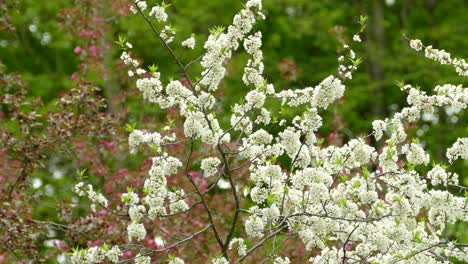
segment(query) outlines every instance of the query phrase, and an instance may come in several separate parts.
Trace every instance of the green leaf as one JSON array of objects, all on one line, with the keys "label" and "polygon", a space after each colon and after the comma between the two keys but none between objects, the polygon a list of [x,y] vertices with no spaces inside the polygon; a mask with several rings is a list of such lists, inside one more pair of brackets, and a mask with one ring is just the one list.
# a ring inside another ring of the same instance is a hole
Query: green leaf
[{"label": "green leaf", "polygon": [[172,5],[170,4],[165,3],[165,1],[162,1],[161,6],[164,10],[165,9],[170,6]]},{"label": "green leaf", "polygon": [[85,172],[88,170],[85,168],[81,170],[77,169],[76,168],[75,172],[79,178],[80,179],[84,179],[88,176],[85,176]]},{"label": "green leaf", "polygon": [[210,30],[209,28],[209,33],[213,35],[218,35],[224,32],[226,28],[223,26],[216,26],[212,27]]},{"label": "green leaf", "polygon": [[125,37],[124,37],[119,34],[118,37],[118,41],[115,41],[115,42],[120,48],[121,49],[125,51],[128,48],[125,43],[127,42],[125,41],[127,41]]},{"label": "green leaf", "polygon": [[158,66],[153,64],[149,66],[148,67],[148,68],[151,73],[155,73],[158,69]]},{"label": "green leaf", "polygon": [[368,170],[367,166],[362,166],[362,171],[363,177],[367,180],[369,178],[370,174],[369,170]]},{"label": "green leaf", "polygon": [[130,132],[128,133],[132,133],[135,130],[137,123],[135,122],[133,123],[127,123],[125,126],[125,131]]}]

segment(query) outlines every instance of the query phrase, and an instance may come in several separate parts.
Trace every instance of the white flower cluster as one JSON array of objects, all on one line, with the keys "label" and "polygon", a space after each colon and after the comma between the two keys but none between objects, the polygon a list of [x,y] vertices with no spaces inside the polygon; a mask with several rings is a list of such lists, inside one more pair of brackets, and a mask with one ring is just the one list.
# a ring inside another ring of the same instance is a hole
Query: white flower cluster
[{"label": "white flower cluster", "polygon": [[430,59],[432,59],[439,62],[441,64],[450,64],[452,60],[451,57],[450,53],[447,52],[443,50],[440,50],[432,48],[432,46],[427,46],[425,49],[425,56]]},{"label": "white flower cluster", "polygon": [[[165,202],[164,202],[166,198],[172,198],[173,201],[175,197],[181,196],[182,195],[175,194],[167,189],[167,185],[166,176],[172,175],[177,173],[178,169],[183,164],[176,158],[173,157],[165,155],[161,157],[157,157],[153,158],[153,164],[149,172],[150,176],[144,183],[145,190],[147,191],[147,195],[144,199],[145,202],[149,207],[148,213],[151,218],[154,218],[158,216],[162,216],[166,214]],[[187,207],[179,204],[180,205],[173,205],[174,209]]]},{"label": "white flower cluster", "polygon": [[[142,0],[135,0],[134,2],[141,11],[143,11],[147,9],[147,5],[146,1]],[[132,5],[130,8],[131,12],[135,14],[139,13],[138,12],[138,9],[136,8]]]},{"label": "white flower cluster", "polygon": [[100,263],[107,259],[109,261],[112,263],[119,263],[120,258],[123,254],[117,245],[110,248],[106,243],[101,247],[92,247],[86,250],[82,249],[83,250],[76,250],[72,253],[71,258],[71,262],[74,264],[82,264],[87,263],[91,264],[96,263]]},{"label": "white flower cluster", "polygon": [[[356,57],[356,53],[354,51],[349,45],[345,44],[343,47],[344,51],[346,52],[345,56],[343,55],[338,58],[338,62],[341,64],[338,67],[338,75],[346,79],[352,79],[352,74],[357,68],[358,63],[356,63],[360,60]],[[357,34],[353,36],[353,40],[357,42],[361,42],[360,36]],[[348,66],[345,62],[345,58],[347,58],[349,63]]]},{"label": "white flower cluster", "polygon": [[344,163],[344,166],[351,169],[353,168],[357,168],[363,165],[367,164],[375,159],[377,155],[373,147],[366,144],[363,139],[352,139],[347,143],[346,150],[349,154]]},{"label": "white flower cluster", "polygon": [[229,249],[231,250],[234,245],[237,244],[237,251],[239,256],[245,256],[247,253],[247,247],[245,244],[244,239],[240,238],[235,238],[233,239],[232,239],[229,245]]},{"label": "white flower cluster", "polygon": [[426,154],[423,148],[420,146],[416,144],[412,143],[408,144],[407,144],[402,147],[402,153],[406,155],[407,157],[408,162],[409,162],[414,165],[420,165],[422,164],[427,165],[429,162],[429,154]]},{"label": "white flower cluster", "polygon": [[[307,250],[316,251],[310,259],[311,263],[393,263],[397,262],[420,263],[436,263],[450,255],[463,261],[467,254],[455,245],[443,239],[446,224],[467,220],[465,199],[441,188],[458,186],[458,175],[450,172],[443,166],[435,166],[424,175],[412,165],[428,166],[430,158],[421,146],[411,142],[406,130],[413,123],[443,107],[463,110],[468,107],[468,91],[460,85],[445,84],[435,87],[433,95],[409,85],[402,85],[401,89],[408,94],[407,99],[408,106],[386,119],[372,121],[373,134],[376,140],[382,140],[385,145],[379,152],[367,142],[368,137],[352,138],[338,146],[325,143],[316,136],[323,123],[320,111],[325,111],[345,94],[345,79],[351,79],[361,60],[349,45],[343,45],[344,54],[339,58],[338,77],[331,75],[315,86],[275,92],[275,88],[263,75],[264,70],[261,32],[252,31],[258,17],[263,18],[261,0],[249,0],[225,31],[221,26],[214,28],[204,45],[205,52],[201,57],[202,70],[196,84],[191,83],[187,76],[188,86],[177,80],[162,85],[159,72],[148,73],[138,68],[139,63],[126,53],[122,53],[122,60],[138,75],[137,86],[144,98],[164,108],[175,107],[184,121],[182,141],[205,143],[211,150],[229,158],[202,157],[201,168],[206,176],[216,175],[221,167],[229,171],[230,165],[222,162],[244,162],[248,167],[249,180],[245,187],[222,179],[212,187],[241,189],[252,206],[243,212],[248,212],[244,225],[247,237],[269,239],[266,235],[276,231],[286,231],[297,234]],[[128,228],[129,241],[146,238],[146,231],[142,220],[147,214],[150,219],[190,209],[184,200],[187,196],[183,190],[169,190],[166,177],[177,174],[182,164],[180,160],[165,153],[163,148],[158,148],[158,157],[153,158],[153,164],[144,185],[145,196],[141,198],[131,190],[121,196],[132,221]],[[226,74],[227,63],[241,44],[249,57],[242,74],[243,84],[250,87],[243,101],[232,106],[232,115],[218,117],[219,109],[214,94]],[[410,46],[417,51],[424,50],[427,57],[443,64],[451,64],[460,75],[467,75],[467,66],[464,60],[452,59],[450,53],[425,46],[418,40],[410,40]],[[157,132],[151,133],[135,130],[129,135],[129,144],[133,147],[142,143],[161,147],[168,140]],[[459,158],[467,159],[468,138],[459,138],[446,153],[450,163]],[[284,107],[296,108],[298,114],[290,121],[274,115],[268,100],[279,100]],[[239,258],[247,254],[247,246],[242,236],[229,240],[229,249],[236,245]],[[150,14],[162,23],[168,19],[164,8],[153,7]],[[173,40],[173,30],[164,25],[160,37],[167,43]],[[290,259],[271,255],[275,264],[290,264]],[[194,49],[196,39],[192,37],[181,43],[183,47]],[[230,261],[222,257],[211,259],[214,264],[226,264]],[[221,128],[225,120],[230,120],[230,128]],[[362,37],[355,34],[352,41],[359,43]],[[184,263],[175,257],[170,263]],[[278,129],[269,129],[280,120]],[[231,133],[237,137],[231,142]]]},{"label": "white flower cluster", "polygon": [[217,32],[213,32],[209,37],[204,46],[206,52],[202,58],[201,64],[204,69],[201,75],[203,76],[199,84],[207,88],[207,90],[212,91],[216,90],[220,82],[225,77],[226,70],[223,65],[226,61],[230,59],[233,51],[238,49],[239,43],[251,30],[256,20],[256,14],[261,14],[262,5],[258,3],[258,0],[249,0],[243,9],[239,13],[234,16],[233,24],[228,27],[227,33]]},{"label": "white flower cluster", "polygon": [[135,239],[138,241],[145,239],[146,235],[146,230],[143,223],[138,223],[133,221],[127,226],[128,241],[131,242]]},{"label": "white flower cluster", "polygon": [[250,179],[255,185],[250,192],[251,199],[256,203],[260,204],[264,202],[271,194],[279,196],[282,192],[282,186],[281,182],[283,175],[279,166],[275,165],[266,165],[264,166],[259,166],[251,167],[251,172]]},{"label": "white flower cluster", "polygon": [[151,258],[148,256],[143,256],[140,254],[138,254],[134,259],[134,263],[137,264],[150,264],[151,262]]},{"label": "white flower cluster", "polygon": [[214,157],[210,157],[203,159],[201,163],[201,168],[204,172],[204,175],[207,177],[215,175],[218,173],[218,167],[221,163],[221,162],[218,158]]},{"label": "white flower cluster", "polygon": [[79,183],[75,185],[75,192],[80,196],[87,196],[90,201],[92,202],[91,207],[91,211],[96,211],[96,204],[106,207],[108,206],[108,202],[104,195],[93,190],[93,185],[89,184],[85,187],[83,182],[79,182]]},{"label": "white flower cluster", "polygon": [[157,21],[162,22],[166,22],[166,21],[168,17],[167,13],[165,11],[164,7],[158,6],[154,6],[149,13],[149,17],[150,16],[154,17]]},{"label": "white flower cluster", "polygon": [[276,257],[273,262],[273,264],[289,264],[291,263],[289,258],[287,257],[281,258],[283,257]]},{"label": "white flower cluster", "polygon": [[[427,46],[425,49],[425,56],[430,59],[434,60],[442,64],[448,64],[452,65],[460,76],[468,76],[468,63],[463,59],[456,58],[452,59],[451,54],[443,50],[436,49],[431,46]],[[421,51],[424,47],[421,41],[417,39],[413,39],[415,40],[410,40],[410,46],[417,51]]]},{"label": "white flower cluster", "polygon": [[140,200],[138,194],[137,194],[132,191],[126,193],[123,193],[121,196],[122,201],[126,204],[129,205],[134,205],[138,204]]},{"label": "white flower cluster", "polygon": [[[131,58],[131,57],[128,53],[124,51],[121,55],[120,59],[124,62],[125,65],[130,65],[134,67],[135,68],[139,66],[139,62],[136,60]],[[132,74],[133,76],[133,71]]]},{"label": "white flower cluster", "polygon": [[185,263],[184,260],[181,259],[177,257],[175,257],[169,261],[169,264],[183,264]]},{"label": "white flower cluster", "polygon": [[248,220],[246,220],[245,225],[246,232],[248,236],[254,238],[258,237],[262,237],[264,236],[263,232],[265,227],[265,222],[260,218],[254,215],[248,218]]},{"label": "white flower cluster", "polygon": [[361,39],[359,35],[357,34],[353,36],[353,41],[357,42],[361,42]]},{"label": "white flower cluster", "polygon": [[175,30],[168,25],[165,25],[159,34],[162,39],[168,44],[170,44],[174,39],[176,33]]},{"label": "white flower cluster", "polygon": [[244,69],[244,74],[242,78],[244,84],[248,85],[252,84],[258,89],[263,88],[265,81],[262,75],[264,69],[264,65],[262,61],[263,59],[263,54],[261,50],[262,40],[262,36],[261,32],[256,32],[255,34],[247,37],[244,41],[244,47],[246,51],[252,58],[248,60],[246,65]]},{"label": "white flower cluster", "polygon": [[277,94],[277,97],[282,98],[282,103],[284,106],[287,102],[288,105],[294,107],[308,103],[312,106],[310,107],[327,109],[329,105],[335,101],[343,96],[346,87],[342,84],[341,80],[331,75],[326,78],[318,85],[314,88],[308,87],[304,89],[300,90],[284,90]]},{"label": "white flower cluster", "polygon": [[146,133],[143,131],[134,129],[131,133],[130,133],[128,141],[131,148],[135,148],[141,144],[146,144],[154,146],[160,146],[162,142],[162,138],[160,134],[156,132],[152,133]]},{"label": "white flower cluster", "polygon": [[227,260],[225,259],[227,258],[221,257],[217,258],[213,258],[211,262],[213,264],[229,264],[229,261]]},{"label": "white flower cluster", "polygon": [[431,180],[431,184],[435,186],[439,185],[443,185],[445,186],[448,184],[458,184],[458,175],[455,173],[446,172],[446,170],[442,167],[439,165],[437,165],[427,173],[427,178]]},{"label": "white flower cluster", "polygon": [[186,120],[184,124],[184,132],[186,137],[195,139],[199,139],[203,142],[212,145],[216,145],[220,142],[228,142],[230,139],[230,134],[223,132],[220,127],[218,121],[213,114],[206,115],[202,112],[198,111],[188,111],[186,116]]},{"label": "white flower cluster", "polygon": [[384,121],[380,120],[376,120],[372,122],[372,126],[374,131],[374,135],[377,141],[378,140],[383,136],[386,129],[386,124]]},{"label": "white flower cluster", "polygon": [[459,158],[466,160],[468,160],[468,138],[459,138],[447,151],[446,155],[448,159],[451,163],[455,160]]},{"label": "white flower cluster", "polygon": [[191,37],[185,40],[181,43],[182,46],[186,48],[193,49],[195,48],[196,42],[195,37],[192,35]]},{"label": "white flower cluster", "polygon": [[416,50],[417,51],[421,51],[423,48],[424,47],[421,41],[422,40],[416,39],[412,39],[414,40],[410,40],[410,47]]}]

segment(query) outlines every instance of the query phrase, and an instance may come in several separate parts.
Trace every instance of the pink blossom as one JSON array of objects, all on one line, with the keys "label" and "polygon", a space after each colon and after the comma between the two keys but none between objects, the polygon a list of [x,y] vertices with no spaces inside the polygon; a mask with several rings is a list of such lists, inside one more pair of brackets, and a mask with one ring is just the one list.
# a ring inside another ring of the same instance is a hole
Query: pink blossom
[{"label": "pink blossom", "polygon": [[99,215],[102,217],[104,217],[108,215],[108,214],[107,210],[103,209],[99,211]]},{"label": "pink blossom", "polygon": [[73,81],[77,79],[78,78],[78,74],[79,73],[75,72],[71,75],[70,80],[72,80]]},{"label": "pink blossom", "polygon": [[75,46],[74,53],[79,55],[80,53],[81,55],[82,49],[80,46],[77,46],[76,48]]},{"label": "pink blossom", "polygon": [[89,50],[94,57],[97,57],[99,52],[99,48],[98,50],[97,46],[93,45],[89,47]]}]

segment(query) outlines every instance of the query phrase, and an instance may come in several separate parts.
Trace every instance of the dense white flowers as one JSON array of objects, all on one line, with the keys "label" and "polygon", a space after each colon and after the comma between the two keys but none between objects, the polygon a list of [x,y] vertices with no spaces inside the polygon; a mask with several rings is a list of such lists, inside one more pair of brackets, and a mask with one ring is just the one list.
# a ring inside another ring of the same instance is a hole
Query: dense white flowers
[{"label": "dense white flowers", "polygon": [[246,96],[246,102],[254,108],[261,108],[265,102],[266,96],[265,94],[256,90],[252,90],[254,91],[250,91]]},{"label": "dense white flowers", "polygon": [[196,41],[194,36],[191,36],[191,37],[185,40],[181,43],[182,46],[190,49],[194,49],[196,44]]},{"label": "dense white flowers", "polygon": [[416,50],[417,51],[421,51],[423,47],[423,45],[421,41],[422,40],[416,39],[412,39],[414,40],[410,40],[410,47]]},{"label": "dense white flowers", "polygon": [[119,260],[120,256],[124,255],[123,254],[119,248],[118,246],[114,246],[109,250],[105,253],[105,254],[109,261],[114,262],[112,263],[117,263]]},{"label": "dense white flowers", "polygon": [[162,22],[166,22],[166,21],[168,17],[167,13],[166,13],[164,8],[160,6],[154,6],[149,13],[150,16],[154,17],[157,21]]},{"label": "dense white flowers", "polygon": [[208,90],[213,91],[217,89],[220,82],[225,77],[226,70],[223,65],[231,56],[233,50],[237,50],[239,46],[239,41],[243,39],[251,30],[256,21],[255,14],[262,16],[261,9],[262,8],[261,1],[257,0],[249,0],[246,4],[244,9],[234,16],[233,23],[227,29],[227,33],[223,33],[216,31],[211,34],[205,43],[204,47],[206,51],[201,60],[201,64],[204,69],[201,75],[203,77],[199,84],[206,86]]},{"label": "dense white flowers", "polygon": [[214,175],[218,173],[218,167],[221,163],[221,162],[218,158],[214,157],[210,157],[202,160],[201,164],[201,168],[204,172],[205,173],[204,175],[208,177]]},{"label": "dense white flowers", "polygon": [[374,131],[374,135],[377,141],[378,140],[383,137],[383,135],[386,129],[386,124],[384,121],[380,120],[376,120],[372,122],[372,126]]},{"label": "dense white flowers", "polygon": [[134,205],[139,203],[139,198],[137,194],[133,192],[129,192],[127,193],[123,193],[121,196],[122,201],[128,205]]},{"label": "dense white flowers", "polygon": [[185,262],[181,259],[177,257],[175,257],[169,261],[169,264],[184,264]]},{"label": "dense white flowers", "polygon": [[172,42],[174,39],[176,33],[174,29],[167,25],[165,26],[164,26],[160,33],[160,37],[168,44]]},{"label": "dense white flowers", "polygon": [[468,138],[459,138],[448,150],[447,148],[447,153],[446,155],[449,161],[452,162],[457,159],[460,158],[466,160],[468,160]]},{"label": "dense white flowers", "polygon": [[106,243],[101,247],[92,247],[87,250],[75,250],[71,256],[71,261],[73,264],[94,263],[100,263],[107,259],[109,261],[112,263],[118,263],[120,258],[123,254],[119,248],[120,247],[114,246],[111,249]]},{"label": "dense white flowers", "polygon": [[285,258],[280,257],[276,257],[273,262],[275,264],[289,264],[291,263],[288,257],[283,257]]},{"label": "dense white flowers", "polygon": [[386,147],[384,148],[383,148],[382,152],[379,156],[379,164],[382,169],[383,172],[387,172],[396,171],[398,170],[398,166],[396,162],[398,161],[398,157],[396,151],[396,149],[392,147]]},{"label": "dense white flowers", "polygon": [[244,242],[244,239],[240,238],[236,238],[232,239],[229,245],[229,249],[233,249],[232,248],[236,243],[237,245],[237,252],[239,256],[245,256],[247,253],[247,247]]},{"label": "dense white flowers", "polygon": [[332,102],[339,98],[343,96],[345,88],[341,81],[333,76],[329,76],[321,82],[319,86],[315,88],[314,95],[314,100],[317,107],[326,109]]},{"label": "dense white flowers", "polygon": [[130,242],[135,240],[139,241],[144,239],[146,235],[146,230],[143,224],[141,223],[133,222],[132,221],[128,227],[127,226],[128,239]]},{"label": "dense white flowers", "polygon": [[[410,124],[436,112],[438,108],[465,110],[468,106],[468,91],[460,85],[444,84],[435,87],[433,92],[426,92],[409,84],[401,85],[401,90],[407,94],[407,106],[386,119],[372,121],[372,134],[383,148],[376,149],[370,145],[371,137],[356,137],[351,133],[350,139],[335,145],[320,138],[318,134],[323,123],[322,112],[345,95],[345,82],[357,68],[359,56],[345,43],[340,57],[337,77],[330,75],[317,84],[303,88],[276,90],[263,75],[262,33],[253,31],[256,20],[263,17],[261,0],[249,0],[227,28],[217,27],[211,29],[200,60],[202,69],[195,83],[172,80],[163,85],[160,75],[154,68],[148,73],[139,67],[139,62],[123,51],[121,58],[125,65],[131,68],[128,74],[137,78],[136,84],[145,99],[164,109],[172,107],[180,114],[183,124],[183,133],[178,134],[181,143],[203,145],[200,167],[205,176],[217,175],[221,169],[225,177],[207,178],[210,188],[231,189],[233,194],[243,190],[244,197],[234,197],[241,200],[239,207],[249,203],[250,208],[235,208],[245,214],[244,229],[249,240],[269,240],[274,232],[294,234],[303,242],[306,250],[314,250],[310,263],[385,263],[436,263],[450,255],[462,261],[467,259],[466,252],[444,238],[445,225],[467,220],[465,199],[446,188],[458,188],[458,175],[442,165],[434,165],[428,172],[429,156],[420,145],[411,142]],[[167,184],[170,177],[186,176],[190,166],[199,166],[184,155],[178,158],[169,155],[164,145],[175,141],[176,135],[133,129],[129,136],[129,144],[133,150],[140,144],[146,144],[156,149],[149,175],[144,184],[142,193],[129,189],[121,197],[130,219],[127,228],[128,241],[135,243],[146,238],[145,220],[190,211],[189,201],[192,194]],[[233,54],[241,46],[249,56],[242,74],[243,84],[249,89],[242,101],[231,106],[231,115],[225,116],[214,94],[225,77],[228,63]],[[468,66],[464,59],[453,59],[448,52],[424,46],[420,40],[410,40],[411,49],[425,52],[425,56],[442,64],[451,64],[461,76],[468,76]],[[73,253],[74,262],[99,262],[106,258],[115,262],[121,254],[117,247],[112,255],[104,249],[94,247]],[[248,253],[247,246],[256,249],[239,235],[244,233],[234,224],[228,240],[219,246],[224,249],[237,250],[237,257],[242,258]],[[459,138],[446,152],[448,162],[468,158],[468,138]],[[80,182],[75,188],[79,195],[88,196],[93,202],[107,205],[105,198]],[[294,108],[296,116],[289,121],[270,107],[270,100],[286,109]],[[168,19],[164,7],[154,6],[148,14],[161,23]],[[174,40],[175,30],[163,24],[159,35],[167,44]],[[290,264],[289,258],[271,254],[274,264]],[[212,264],[227,264],[231,260],[212,254]],[[180,43],[189,50],[195,47],[194,36]],[[249,175],[245,185],[239,184],[237,170]],[[150,257],[137,255],[135,263],[150,263]],[[180,258],[170,257],[170,264],[184,263]],[[136,4],[142,11],[146,9],[146,4],[140,1]],[[362,39],[355,34],[352,39],[357,45]],[[180,172],[183,159],[186,171]],[[210,193],[198,193],[201,199]]]},{"label": "dense white flowers", "polygon": [[408,162],[412,163],[410,164],[418,165],[422,164],[427,165],[429,162],[429,154],[426,154],[422,147],[416,144],[412,143],[410,144],[404,145],[402,148],[402,154],[406,154]]}]

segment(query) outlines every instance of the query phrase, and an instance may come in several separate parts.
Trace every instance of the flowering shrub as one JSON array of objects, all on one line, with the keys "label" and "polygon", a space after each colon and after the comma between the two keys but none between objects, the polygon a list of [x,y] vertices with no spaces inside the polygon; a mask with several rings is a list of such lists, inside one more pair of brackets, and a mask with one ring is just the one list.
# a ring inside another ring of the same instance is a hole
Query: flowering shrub
[{"label": "flowering shrub", "polygon": [[[134,1],[131,11],[142,17],[154,35],[160,39],[180,68],[184,80],[170,80],[166,85],[156,67],[152,66],[146,70],[128,51],[133,46],[122,38],[118,41],[123,50],[121,58],[129,68],[129,76],[137,78],[136,84],[146,100],[168,111],[177,111],[183,127],[182,134],[168,133],[168,127],[159,132],[147,132],[130,127],[129,143],[134,151],[141,144],[150,146],[154,153],[148,179],[137,189],[130,188],[120,197],[128,213],[127,244],[77,249],[71,259],[76,263],[86,262],[117,261],[122,254],[121,250],[144,240],[149,235],[146,226],[166,218],[195,214],[195,208],[203,210],[207,223],[180,237],[172,237],[155,249],[139,244],[134,250],[134,263],[147,263],[162,259],[176,247],[194,247],[185,245],[199,235],[211,233],[218,247],[208,253],[212,263],[239,263],[262,252],[265,261],[276,263],[290,263],[293,256],[285,254],[282,245],[288,239],[300,240],[308,252],[303,253],[311,263],[424,263],[442,263],[452,259],[468,261],[465,245],[446,239],[443,234],[448,224],[467,220],[466,199],[455,192],[467,189],[458,183],[458,175],[449,171],[449,165],[431,163],[430,157],[418,143],[409,138],[406,127],[437,108],[448,106],[465,110],[468,102],[468,92],[460,85],[445,84],[436,86],[431,96],[409,84],[400,84],[401,90],[407,93],[408,106],[387,119],[371,122],[375,132],[367,136],[351,139],[343,145],[327,145],[315,135],[322,124],[320,112],[325,111],[344,95],[346,82],[361,62],[349,44],[345,44],[336,76],[330,75],[314,87],[292,90],[275,89],[263,75],[262,33],[254,30],[256,21],[264,18],[261,0],[249,0],[227,28],[215,26],[204,46],[205,52],[199,59],[203,69],[195,82],[187,70],[194,61],[184,65],[174,51],[174,32],[167,24],[166,3],[149,8],[145,1]],[[251,88],[242,102],[235,104],[229,114],[220,111],[215,93],[226,74],[226,63],[242,46],[249,57],[242,76],[243,83]],[[424,46],[420,40],[410,40],[410,46],[417,51],[425,50],[425,56],[442,64],[452,65],[460,76],[468,75],[468,65],[463,59],[452,59],[448,52]],[[211,209],[209,200],[225,187],[231,191],[221,193],[232,197],[224,200],[233,204],[228,211],[232,216],[227,223],[216,223],[216,211]],[[467,138],[460,138],[446,151],[449,164],[467,157]],[[81,182],[76,185],[77,193],[106,208],[108,201]],[[268,108],[268,101],[299,110],[300,114],[290,121]],[[194,179],[193,170],[202,173],[209,185],[203,189]],[[181,43],[182,48],[193,49],[196,44],[193,36]],[[183,263],[187,255],[174,256],[169,254],[169,263]],[[170,185],[169,179],[186,179],[190,186]],[[385,145],[380,152],[369,143],[371,137]],[[365,18],[361,18],[361,31],[352,38],[357,45],[361,40],[359,34],[365,29]],[[168,146],[182,143],[184,151],[174,154]],[[196,157],[192,154],[197,149],[204,154]],[[222,125],[226,119],[231,121],[227,128]]]},{"label": "flowering shrub", "polygon": [[[190,50],[196,47],[196,38],[191,35],[178,45],[174,40],[176,32],[169,24],[168,5],[164,3],[151,7],[143,0],[133,2],[130,11],[143,18],[152,34],[159,39],[173,57],[183,76],[180,80],[166,80],[154,65],[146,69],[131,51],[133,46],[122,37],[118,42],[123,51],[120,59],[128,68],[128,76],[136,79],[136,85],[145,100],[167,111],[173,122],[159,126],[159,132],[150,132],[128,124],[130,152],[139,153],[151,149],[153,157],[148,160],[148,176],[145,180],[135,179],[118,199],[109,194],[119,193],[110,187],[104,194],[83,180],[75,185],[76,194],[89,198],[92,214],[82,220],[82,227],[91,221],[98,227],[110,222],[107,231],[118,237],[99,241],[88,241],[88,247],[76,247],[70,258],[75,263],[90,263],[130,261],[137,263],[164,262],[174,263],[194,262],[191,255],[202,255],[197,261],[217,263],[263,262],[286,263],[307,260],[312,263],[435,263],[453,260],[468,261],[465,245],[446,238],[446,226],[458,221],[467,222],[466,199],[459,194],[467,188],[458,184],[458,175],[450,171],[449,165],[460,159],[467,159],[468,138],[459,138],[446,150],[448,165],[436,163],[407,131],[409,126],[439,107],[467,108],[468,94],[464,87],[450,84],[436,86],[433,94],[429,95],[414,86],[402,83],[399,88],[408,94],[408,106],[384,120],[373,121],[373,134],[349,140],[344,144],[328,142],[317,136],[322,124],[321,115],[345,95],[346,81],[351,79],[361,60],[351,47],[360,43],[366,20],[361,17],[361,31],[352,37],[353,43],[344,43],[336,74],[327,76],[316,86],[293,90],[275,88],[263,74],[262,33],[254,30],[256,21],[264,18],[261,0],[249,0],[227,28],[216,26],[203,46],[205,52],[197,59],[184,64],[174,50],[178,48]],[[242,82],[251,89],[242,101],[232,106],[230,113],[224,112],[216,92],[227,73],[227,64],[236,51],[243,47],[249,58],[244,68]],[[410,40],[410,46],[417,51],[425,50],[425,56],[440,63],[452,65],[460,76],[467,76],[468,66],[463,59],[452,59],[448,52],[424,46],[420,40]],[[277,104],[300,113],[292,121],[275,112]],[[203,70],[194,78],[189,66],[199,62]],[[378,149],[371,144],[373,139],[385,147]],[[295,246],[307,251],[292,253]],[[116,182],[127,173],[119,171]],[[104,143],[112,154],[116,149]],[[126,231],[125,236],[118,232],[121,228]]]}]

